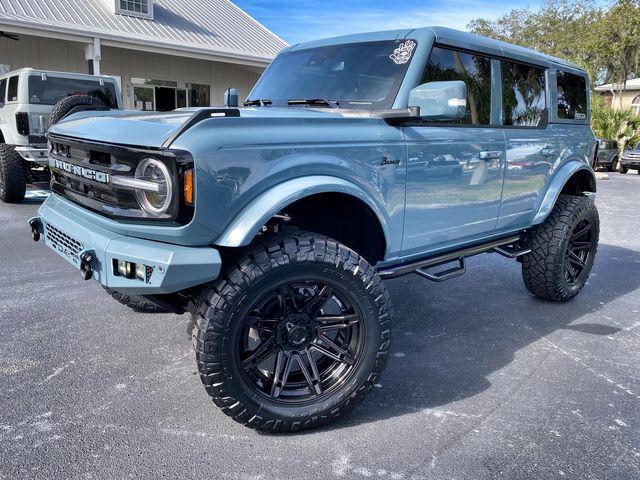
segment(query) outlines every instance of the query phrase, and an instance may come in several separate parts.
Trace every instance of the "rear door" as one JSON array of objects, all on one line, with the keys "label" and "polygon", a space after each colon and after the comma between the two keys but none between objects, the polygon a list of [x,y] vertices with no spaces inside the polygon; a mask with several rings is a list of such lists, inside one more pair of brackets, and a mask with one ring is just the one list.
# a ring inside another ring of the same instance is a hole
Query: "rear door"
[{"label": "rear door", "polygon": [[495,228],[499,212],[505,145],[502,129],[499,123],[499,114],[492,99],[495,88],[492,74],[495,61],[485,55],[436,45],[432,51],[420,83],[451,80],[463,80],[469,92],[466,118],[451,123],[433,122],[418,122],[404,126],[408,155],[405,225],[403,249],[409,253],[443,248],[491,234]]},{"label": "rear door", "polygon": [[529,226],[536,212],[550,174],[559,155],[559,142],[554,134],[553,128],[548,124],[549,84],[549,73],[547,68],[508,60],[501,60],[501,67],[504,133],[506,141],[506,163],[503,198],[498,225],[498,229],[517,229]]}]

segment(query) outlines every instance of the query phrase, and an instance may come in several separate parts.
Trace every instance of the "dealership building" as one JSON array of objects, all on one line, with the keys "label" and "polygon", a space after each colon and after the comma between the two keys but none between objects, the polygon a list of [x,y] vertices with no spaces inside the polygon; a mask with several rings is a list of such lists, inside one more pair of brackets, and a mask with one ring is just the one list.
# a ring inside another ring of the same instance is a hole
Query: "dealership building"
[{"label": "dealership building", "polygon": [[0,72],[26,67],[71,72],[113,75],[120,82],[125,108],[165,111],[187,106],[222,105],[224,91],[230,86],[237,88],[241,99],[245,98],[261,73],[286,43],[232,3],[225,0],[0,0]]}]

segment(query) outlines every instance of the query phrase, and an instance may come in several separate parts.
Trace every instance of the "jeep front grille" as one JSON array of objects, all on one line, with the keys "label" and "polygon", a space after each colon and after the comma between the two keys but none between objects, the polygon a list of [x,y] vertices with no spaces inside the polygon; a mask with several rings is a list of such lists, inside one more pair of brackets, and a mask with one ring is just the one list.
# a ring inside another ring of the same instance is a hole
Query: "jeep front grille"
[{"label": "jeep front grille", "polygon": [[78,258],[83,249],[83,244],[61,230],[49,223],[45,221],[45,233],[46,237],[57,250],[63,249],[67,251],[75,257]]}]

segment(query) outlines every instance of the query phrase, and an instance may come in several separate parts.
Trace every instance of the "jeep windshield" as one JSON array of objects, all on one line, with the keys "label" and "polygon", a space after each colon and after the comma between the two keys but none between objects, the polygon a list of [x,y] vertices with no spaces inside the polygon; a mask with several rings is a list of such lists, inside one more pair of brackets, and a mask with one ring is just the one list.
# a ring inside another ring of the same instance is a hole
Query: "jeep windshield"
[{"label": "jeep windshield", "polygon": [[287,52],[278,56],[263,75],[253,90],[247,103],[259,106],[267,104],[277,106],[298,105],[296,106],[330,107],[332,102],[343,108],[391,108],[409,65],[417,43],[409,39],[405,43],[398,41],[385,41],[336,45]]},{"label": "jeep windshield", "polygon": [[90,95],[100,99],[109,109],[118,109],[117,96],[114,84],[106,81],[101,86],[99,78],[95,80],[58,77],[47,75],[44,80],[42,75],[30,75],[28,84],[29,100],[30,104],[54,105],[60,100],[67,96],[77,94]]}]

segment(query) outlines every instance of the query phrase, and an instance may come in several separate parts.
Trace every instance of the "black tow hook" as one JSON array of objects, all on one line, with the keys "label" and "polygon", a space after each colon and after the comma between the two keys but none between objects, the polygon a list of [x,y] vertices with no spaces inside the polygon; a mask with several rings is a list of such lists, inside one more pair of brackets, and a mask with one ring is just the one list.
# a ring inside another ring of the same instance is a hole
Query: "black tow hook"
[{"label": "black tow hook", "polygon": [[31,228],[31,232],[32,238],[36,243],[40,240],[41,236],[40,232],[42,228],[42,224],[40,220],[38,218],[34,218],[29,221],[29,224]]},{"label": "black tow hook", "polygon": [[81,275],[84,280],[90,280],[93,276],[92,268],[91,264],[92,264],[94,258],[93,254],[89,253],[90,252],[86,252],[81,255],[80,259],[81,261],[80,265],[80,269]]}]

